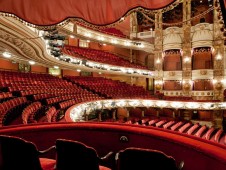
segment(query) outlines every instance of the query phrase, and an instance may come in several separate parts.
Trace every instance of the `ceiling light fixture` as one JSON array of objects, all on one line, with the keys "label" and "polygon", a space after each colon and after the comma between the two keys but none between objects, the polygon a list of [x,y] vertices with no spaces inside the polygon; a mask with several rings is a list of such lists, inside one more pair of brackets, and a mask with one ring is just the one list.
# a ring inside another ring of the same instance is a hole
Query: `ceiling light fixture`
[{"label": "ceiling light fixture", "polygon": [[7,52],[4,52],[3,55],[3,57],[8,58],[10,58],[12,56],[11,53]]},{"label": "ceiling light fixture", "polygon": [[30,60],[29,63],[30,65],[34,65],[35,63],[35,61]]}]

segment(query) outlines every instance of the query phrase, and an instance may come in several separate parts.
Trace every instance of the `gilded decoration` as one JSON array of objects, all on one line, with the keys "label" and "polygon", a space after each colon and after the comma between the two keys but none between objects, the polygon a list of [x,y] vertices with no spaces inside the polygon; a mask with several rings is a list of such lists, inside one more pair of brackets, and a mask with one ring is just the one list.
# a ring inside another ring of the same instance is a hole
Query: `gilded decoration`
[{"label": "gilded decoration", "polygon": [[185,83],[183,87],[184,87],[184,90],[188,91],[190,89],[191,85],[189,83]]},{"label": "gilded decoration", "polygon": [[187,70],[186,69],[183,73],[183,77],[190,77],[191,75],[191,71]]},{"label": "gilded decoration", "polygon": [[158,84],[154,87],[156,87],[156,90],[160,90],[161,89],[161,85]]},{"label": "gilded decoration", "polygon": [[203,75],[207,75],[207,70],[200,70],[200,74]]},{"label": "gilded decoration", "polygon": [[214,68],[219,69],[223,69],[222,61],[216,61],[214,65],[215,65]]},{"label": "gilded decoration", "polygon": [[223,76],[223,70],[214,70],[214,74],[215,78],[217,76]]},{"label": "gilded decoration", "polygon": [[170,76],[175,76],[175,72],[173,71],[172,71],[167,74]]},{"label": "gilded decoration", "polygon": [[35,58],[36,54],[34,49],[27,43],[18,37],[15,36],[11,34],[4,30],[1,30],[0,28],[0,38],[12,44],[18,48],[27,56],[29,56],[29,58]]},{"label": "gilded decoration", "polygon": [[215,89],[217,90],[221,90],[223,88],[221,83],[219,81],[217,84],[216,82]]}]

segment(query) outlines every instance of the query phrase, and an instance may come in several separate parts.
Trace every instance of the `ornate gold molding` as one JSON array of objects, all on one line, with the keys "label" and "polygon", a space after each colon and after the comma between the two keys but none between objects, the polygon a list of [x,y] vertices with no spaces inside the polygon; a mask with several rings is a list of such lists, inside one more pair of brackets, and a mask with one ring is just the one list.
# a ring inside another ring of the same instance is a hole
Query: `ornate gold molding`
[{"label": "ornate gold molding", "polygon": [[17,36],[13,35],[12,33],[5,30],[1,28],[0,29],[0,41],[1,39],[5,41],[6,41],[12,45],[16,50],[17,48],[19,52],[20,50],[23,54],[24,55],[28,58],[37,58],[38,56],[36,54],[35,50],[33,49],[34,47],[29,44],[22,39],[21,39]]}]

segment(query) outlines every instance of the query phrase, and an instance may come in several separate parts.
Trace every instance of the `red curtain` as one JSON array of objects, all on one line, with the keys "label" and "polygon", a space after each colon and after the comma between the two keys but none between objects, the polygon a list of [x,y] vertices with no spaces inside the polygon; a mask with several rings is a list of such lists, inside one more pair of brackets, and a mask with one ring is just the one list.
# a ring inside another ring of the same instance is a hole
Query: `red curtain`
[{"label": "red curtain", "polygon": [[0,12],[11,13],[28,22],[33,24],[42,26],[47,25],[53,25],[63,21],[64,20],[71,17],[75,17],[83,19],[87,22],[96,25],[107,25],[115,22],[123,16],[129,11],[137,7],[142,7],[148,9],[159,9],[164,7],[174,2],[176,0],[0,0]]}]

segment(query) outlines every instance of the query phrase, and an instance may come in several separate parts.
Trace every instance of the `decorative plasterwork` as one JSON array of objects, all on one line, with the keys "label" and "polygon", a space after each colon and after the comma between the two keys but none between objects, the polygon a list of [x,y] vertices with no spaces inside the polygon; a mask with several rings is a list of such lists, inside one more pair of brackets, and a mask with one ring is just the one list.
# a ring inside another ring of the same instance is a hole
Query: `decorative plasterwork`
[{"label": "decorative plasterwork", "polygon": [[[0,17],[0,42],[2,46],[6,48],[5,50],[11,53],[13,58],[9,58],[17,62],[29,64],[28,63],[28,61],[32,60],[41,65],[49,66],[53,66],[55,64],[52,62],[47,60],[45,56],[48,54],[45,51],[45,45],[43,41],[39,38],[38,38],[36,34],[18,21],[17,21],[12,18],[8,18]],[[0,49],[3,50],[3,51],[0,51],[4,53],[4,49]],[[37,37],[37,38],[33,38],[33,37]]]},{"label": "decorative plasterwork", "polygon": [[192,80],[203,79],[213,79],[213,70],[209,69],[203,69],[201,70],[192,70]]},{"label": "decorative plasterwork", "polygon": [[111,44],[115,46],[122,47],[128,49],[140,50],[145,51],[151,53],[153,53],[154,47],[154,45],[150,43],[142,41],[137,40],[137,41],[132,40],[125,38],[123,38],[106,34],[93,30],[83,27],[79,25],[75,25],[75,24],[70,22],[67,25],[60,29],[61,31],[71,35],[79,36],[80,37],[91,40],[100,42],[102,43]]},{"label": "decorative plasterwork", "polygon": [[164,95],[167,96],[182,96],[183,95],[183,91],[179,90],[180,91],[171,91],[163,90]]},{"label": "decorative plasterwork", "polygon": [[34,49],[29,44],[18,37],[6,31],[1,28],[0,29],[0,38],[2,42],[3,40],[16,47],[16,49],[26,56],[29,56],[31,58],[36,58],[36,53]]},{"label": "decorative plasterwork", "polygon": [[163,33],[164,34],[163,41],[163,48],[164,52],[165,50],[176,49],[181,49],[182,47],[182,39],[180,33],[180,29],[182,28],[176,27],[170,27],[166,29],[165,29]]},{"label": "decorative plasterwork", "polygon": [[[32,60],[41,65],[48,67],[58,66],[62,69],[66,69],[75,70],[79,69],[81,70],[93,72],[100,72],[104,73],[121,75],[134,76],[148,77],[152,77],[153,75],[150,70],[145,70],[122,67],[116,69],[119,69],[116,71],[113,69],[117,66],[112,66],[106,65],[102,63],[97,63],[88,61],[86,66],[82,64],[81,65],[82,61],[78,61],[78,63],[71,63],[64,60],[60,60],[51,55],[48,49],[44,40],[40,34],[33,29],[24,25],[17,21],[12,18],[6,18],[0,17],[0,42],[4,48],[6,45],[11,47],[12,51],[10,51],[14,56],[10,59],[23,63],[28,63],[28,61]],[[94,64],[95,65],[104,66],[99,68],[90,66]],[[68,58],[71,56],[64,56],[63,57]],[[1,54],[5,51],[0,51]],[[104,69],[106,68],[110,68],[112,69]]]},{"label": "decorative plasterwork", "polygon": [[164,71],[163,74],[164,75],[163,80],[182,80],[182,71]]},{"label": "decorative plasterwork", "polygon": [[193,91],[191,92],[192,96],[213,96],[214,95],[214,91]]},{"label": "decorative plasterwork", "polygon": [[165,108],[178,109],[199,110],[222,110],[226,109],[226,102],[191,102],[193,101],[187,102],[177,101],[157,100],[146,100],[138,99],[140,100],[134,99],[113,99],[111,100],[99,100],[88,102],[78,104],[71,107],[67,110],[65,114],[65,118],[67,122],[71,122],[84,121],[85,117],[86,116],[92,113],[96,110],[105,109],[119,108],[134,107],[143,107],[147,108],[151,107],[156,108],[161,108],[161,109]]},{"label": "decorative plasterwork", "polygon": [[191,32],[192,34],[191,33],[192,38],[191,36],[192,42],[192,48],[201,47],[212,47],[213,45],[213,25],[208,23],[202,23],[198,24],[193,27],[192,28]]}]

